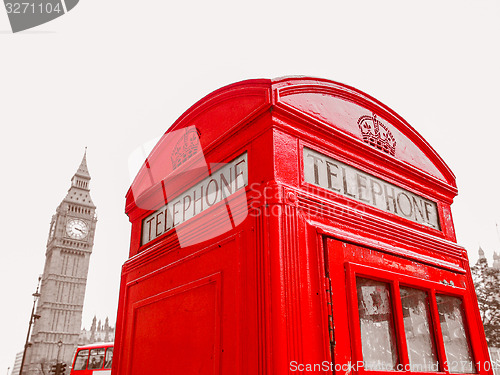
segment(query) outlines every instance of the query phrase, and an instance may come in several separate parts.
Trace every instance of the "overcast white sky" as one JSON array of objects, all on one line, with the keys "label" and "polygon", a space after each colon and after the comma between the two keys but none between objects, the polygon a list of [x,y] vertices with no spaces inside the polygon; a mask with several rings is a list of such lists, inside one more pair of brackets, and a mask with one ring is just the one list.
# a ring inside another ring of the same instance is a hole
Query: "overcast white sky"
[{"label": "overcast white sky", "polygon": [[398,112],[436,149],[456,174],[460,193],[452,208],[459,242],[469,250],[471,260],[477,259],[477,249],[480,244],[491,259],[494,250],[500,251],[500,243],[495,224],[500,221],[500,140],[500,91],[500,1],[369,1],[249,2],[178,1],[82,0],[68,15],[24,33],[11,34],[6,13],[0,7],[0,44],[1,204],[0,313],[0,375],[13,365],[15,353],[23,349],[36,281],[43,269],[50,218],[65,195],[87,145],[92,197],[99,214],[84,311],[84,326],[88,328],[94,315],[115,321],[120,269],[128,254],[129,224],[124,212],[124,197],[129,185],[128,158],[136,148],[162,134],[192,103],[221,86],[248,78],[271,78],[286,75],[311,75],[346,83],[370,94]]}]

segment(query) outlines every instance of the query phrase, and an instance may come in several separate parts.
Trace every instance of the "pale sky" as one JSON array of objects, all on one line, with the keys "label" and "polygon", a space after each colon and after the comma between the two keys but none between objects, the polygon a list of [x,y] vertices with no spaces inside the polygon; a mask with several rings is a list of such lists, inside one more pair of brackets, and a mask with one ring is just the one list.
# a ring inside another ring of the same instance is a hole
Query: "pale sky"
[{"label": "pale sky", "polygon": [[160,136],[192,104],[218,87],[248,78],[270,78],[288,75],[307,75],[335,80],[356,87],[381,101],[406,119],[445,160],[457,177],[459,194],[452,207],[459,244],[467,248],[473,262],[477,259],[477,246],[482,245],[491,263],[493,251],[500,251],[500,242],[495,223],[500,223],[499,123],[500,83],[500,2],[496,0],[452,1],[384,1],[236,2],[178,1],[82,0],[70,13],[54,21],[19,34],[11,34],[6,12],[0,9],[0,121],[2,132],[0,152],[2,212],[0,230],[3,251],[0,262],[0,321],[3,325],[0,343],[0,375],[5,374],[24,344],[36,281],[43,268],[50,220],[68,188],[86,147],[91,180],[91,195],[98,211],[98,222],[87,287],[83,325],[88,328],[94,315],[115,322],[121,265],[127,258],[130,227],[124,211],[124,197],[130,182],[128,159],[135,149]]}]

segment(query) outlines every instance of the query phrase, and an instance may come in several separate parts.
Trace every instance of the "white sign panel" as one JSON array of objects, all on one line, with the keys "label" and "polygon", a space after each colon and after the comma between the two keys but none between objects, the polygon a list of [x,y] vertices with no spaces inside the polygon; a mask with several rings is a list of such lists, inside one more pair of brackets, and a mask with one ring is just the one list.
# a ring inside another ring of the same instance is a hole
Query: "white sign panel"
[{"label": "white sign panel", "polygon": [[438,211],[436,203],[402,188],[334,159],[304,147],[304,174],[306,182],[316,185],[360,202],[380,209],[439,230],[440,229]]},{"label": "white sign panel", "polygon": [[168,203],[145,218],[142,223],[142,245],[146,244],[167,232],[234,194],[239,190],[248,185],[247,153],[244,153],[219,169],[210,176],[186,190]]}]

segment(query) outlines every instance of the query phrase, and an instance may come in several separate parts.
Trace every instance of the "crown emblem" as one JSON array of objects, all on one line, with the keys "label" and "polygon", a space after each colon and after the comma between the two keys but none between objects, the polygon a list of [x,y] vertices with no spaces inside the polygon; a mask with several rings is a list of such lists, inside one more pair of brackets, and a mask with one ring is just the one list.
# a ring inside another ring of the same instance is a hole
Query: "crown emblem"
[{"label": "crown emblem", "polygon": [[385,152],[393,156],[395,155],[396,141],[394,137],[388,128],[382,122],[378,120],[375,114],[371,116],[366,115],[362,116],[358,119],[358,125],[361,131],[361,134],[364,142]]},{"label": "crown emblem", "polygon": [[200,150],[200,145],[199,138],[200,134],[198,130],[193,126],[187,127],[185,133],[175,146],[171,156],[172,165],[174,170],[188,160]]}]

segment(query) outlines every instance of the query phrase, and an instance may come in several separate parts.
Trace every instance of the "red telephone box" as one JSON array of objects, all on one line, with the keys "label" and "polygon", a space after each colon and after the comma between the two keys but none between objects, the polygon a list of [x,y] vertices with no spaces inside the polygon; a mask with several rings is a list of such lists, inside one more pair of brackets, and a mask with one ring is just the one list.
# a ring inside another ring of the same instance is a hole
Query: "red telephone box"
[{"label": "red telephone box", "polygon": [[397,113],[362,91],[328,80],[298,77],[290,78],[250,80],[229,85],[206,96],[183,114],[164,135],[145,162],[126,196],[126,210],[132,225],[130,259],[123,265],[113,368],[115,375],[161,374],[264,374],[319,373],[353,374],[438,373],[492,374],[487,348],[465,250],[456,244],[450,206],[457,193],[454,175],[428,143]]}]

